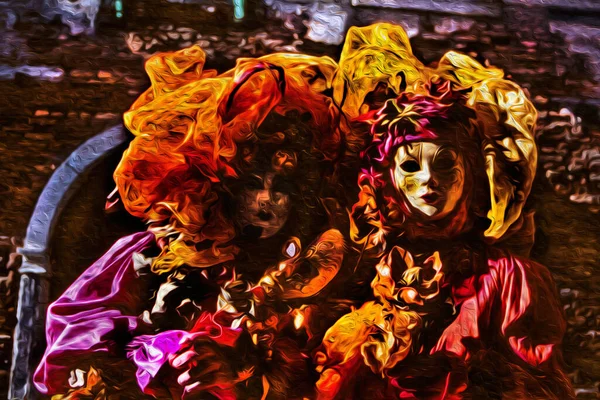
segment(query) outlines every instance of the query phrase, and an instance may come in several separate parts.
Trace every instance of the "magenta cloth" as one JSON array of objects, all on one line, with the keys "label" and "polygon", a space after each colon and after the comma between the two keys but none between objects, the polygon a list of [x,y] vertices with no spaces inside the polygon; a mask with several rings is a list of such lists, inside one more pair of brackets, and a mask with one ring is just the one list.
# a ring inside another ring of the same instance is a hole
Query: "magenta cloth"
[{"label": "magenta cloth", "polygon": [[205,339],[223,346],[233,347],[241,333],[241,329],[225,327],[214,321],[213,316],[208,313],[203,313],[190,331],[172,330],[159,333],[155,335],[144,335],[136,337],[128,346],[128,358],[132,359],[138,368],[136,374],[138,384],[144,393],[151,394],[156,393],[151,385],[162,366],[171,361],[173,355],[184,349],[193,350],[193,345],[197,340]]},{"label": "magenta cloth", "polygon": [[128,356],[138,367],[136,374],[138,384],[143,392],[150,394],[152,393],[151,382],[156,376],[163,365],[169,360],[169,356],[173,354],[179,350],[182,342],[186,340],[188,333],[184,331],[176,330],[178,331],[168,331],[154,335],[146,335],[135,338],[130,345]]},{"label": "magenta cloth", "polygon": [[145,279],[138,277],[134,269],[132,257],[134,253],[143,251],[154,244],[154,235],[150,232],[142,232],[125,237],[117,241],[108,252],[87,269],[48,309],[46,324],[47,349],[34,375],[34,384],[39,391],[45,394],[65,393],[69,390],[68,381],[71,370],[78,368],[88,368],[80,363],[89,358],[92,352],[95,360],[104,355],[110,356],[122,353],[124,349],[119,349],[115,339],[120,333],[133,335],[138,325],[138,316],[141,292],[146,284]]}]

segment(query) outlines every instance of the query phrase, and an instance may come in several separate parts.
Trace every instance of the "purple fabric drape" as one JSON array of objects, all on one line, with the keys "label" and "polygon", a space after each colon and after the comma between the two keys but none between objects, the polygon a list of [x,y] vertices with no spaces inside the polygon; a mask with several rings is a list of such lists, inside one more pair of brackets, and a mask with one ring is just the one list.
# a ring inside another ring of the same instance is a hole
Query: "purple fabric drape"
[{"label": "purple fabric drape", "polygon": [[65,393],[69,390],[68,379],[71,371],[76,368],[87,370],[87,365],[81,365],[93,356],[95,360],[122,352],[115,340],[118,334],[133,334],[138,326],[138,309],[140,305],[140,297],[147,281],[137,276],[133,263],[133,254],[149,248],[154,242],[154,235],[150,232],[141,232],[122,238],[115,243],[110,250],[85,271],[48,309],[46,324],[47,349],[34,375],[34,384],[39,391],[45,394]]},{"label": "purple fabric drape", "polygon": [[[144,333],[138,317],[145,303],[148,281],[144,276],[138,276],[134,267],[133,255],[144,251],[154,244],[154,235],[148,231],[125,237],[115,243],[111,249],[91,266],[48,308],[46,327],[47,349],[34,375],[34,384],[39,391],[45,394],[64,394],[70,390],[68,382],[71,371],[79,368],[87,371],[90,365],[99,366],[106,360],[113,365],[124,363],[131,368],[131,380],[135,379],[141,391],[155,396],[158,390],[166,388],[164,382],[155,382],[155,378],[163,366],[167,365],[183,349],[190,349],[195,340],[208,340],[220,345],[233,347],[242,330],[227,327],[215,322],[212,315],[203,313],[189,332],[178,330],[171,330],[149,335]],[[177,386],[173,392],[183,390]],[[130,338],[124,343],[122,337]],[[128,373],[126,368],[120,372]]]}]

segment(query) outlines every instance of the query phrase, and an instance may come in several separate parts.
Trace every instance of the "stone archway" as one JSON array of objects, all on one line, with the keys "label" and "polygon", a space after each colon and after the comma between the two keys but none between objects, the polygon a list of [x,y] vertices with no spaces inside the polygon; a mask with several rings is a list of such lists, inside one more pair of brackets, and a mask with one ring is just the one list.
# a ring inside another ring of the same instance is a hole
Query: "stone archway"
[{"label": "stone archway", "polygon": [[24,257],[19,271],[20,281],[17,310],[17,325],[14,332],[13,354],[11,370],[9,399],[32,399],[36,392],[32,390],[31,373],[31,352],[35,337],[44,333],[43,329],[45,309],[49,301],[49,289],[48,278],[52,271],[50,260],[51,240],[58,220],[62,212],[91,170],[113,152],[128,141],[128,136],[124,127],[120,125],[111,128],[91,138],[75,150],[52,175],[39,198],[29,223],[23,247],[17,250]]}]

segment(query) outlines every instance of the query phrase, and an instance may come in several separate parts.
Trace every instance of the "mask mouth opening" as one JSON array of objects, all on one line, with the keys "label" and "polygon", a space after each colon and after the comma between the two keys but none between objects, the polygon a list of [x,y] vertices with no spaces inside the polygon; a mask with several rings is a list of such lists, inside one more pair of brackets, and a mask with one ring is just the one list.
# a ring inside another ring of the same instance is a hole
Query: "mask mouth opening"
[{"label": "mask mouth opening", "polygon": [[274,217],[273,213],[262,210],[260,211],[259,211],[257,215],[260,220],[265,222],[270,221]]},{"label": "mask mouth opening", "polygon": [[245,237],[249,239],[257,240],[257,239],[261,238],[264,228],[262,227],[257,226],[253,225],[245,225],[242,229],[241,234]]}]

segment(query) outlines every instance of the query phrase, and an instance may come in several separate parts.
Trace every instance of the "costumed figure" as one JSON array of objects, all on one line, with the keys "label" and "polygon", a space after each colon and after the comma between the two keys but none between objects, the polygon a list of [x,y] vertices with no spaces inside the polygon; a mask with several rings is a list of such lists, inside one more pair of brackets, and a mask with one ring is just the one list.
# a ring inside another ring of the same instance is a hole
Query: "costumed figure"
[{"label": "costumed figure", "polygon": [[302,385],[312,381],[301,373],[314,374],[309,358],[295,340],[277,334],[280,330],[308,325],[310,310],[290,303],[318,295],[337,274],[343,259],[344,239],[334,227],[337,193],[330,193],[335,179],[335,162],[343,139],[337,110],[328,94],[337,65],[329,58],[280,53],[255,59],[240,59],[234,69],[222,74],[203,70],[204,54],[198,46],[152,57],[145,65],[152,84],[125,115],[125,125],[135,136],[114,174],[121,201],[128,212],[149,222],[148,231],[123,238],[85,272],[49,307],[47,317],[47,349],[33,379],[38,391],[62,398],[141,398],[145,395],[161,398],[285,398],[302,395]]},{"label": "costumed figure", "polygon": [[352,211],[351,239],[365,251],[361,268],[375,268],[372,299],[337,321],[327,332],[315,359],[321,377],[317,384],[318,398],[514,398],[564,399],[573,397],[572,388],[562,369],[561,344],[565,328],[562,310],[549,270],[513,252],[510,240],[520,242],[519,253],[532,245],[531,215],[523,211],[536,170],[536,146],[533,138],[537,113],[519,86],[503,78],[502,70],[484,67],[470,57],[449,51],[434,67],[426,67],[413,56],[406,34],[400,27],[381,23],[368,28],[350,28],[334,85],[334,97],[359,131],[369,132],[370,137],[362,153],[363,169],[358,180],[360,192]]}]

